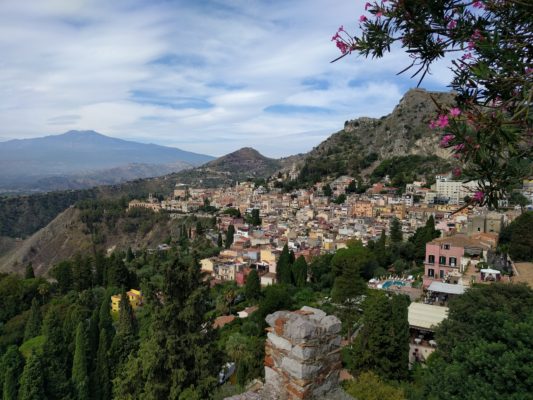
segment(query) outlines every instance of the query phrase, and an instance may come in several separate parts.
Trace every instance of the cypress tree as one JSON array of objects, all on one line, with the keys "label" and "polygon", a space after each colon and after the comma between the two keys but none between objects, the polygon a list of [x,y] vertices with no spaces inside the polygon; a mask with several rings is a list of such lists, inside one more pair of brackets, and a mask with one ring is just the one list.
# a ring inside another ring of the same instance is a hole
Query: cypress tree
[{"label": "cypress tree", "polygon": [[235,229],[233,225],[231,224],[230,224],[226,233],[226,237],[225,246],[227,250],[233,243],[234,239]]},{"label": "cypress tree", "polygon": [[303,256],[299,256],[295,262],[292,267],[293,281],[297,287],[304,287],[307,282],[308,266],[306,261]]},{"label": "cypress tree", "polygon": [[214,358],[217,354],[213,331],[210,324],[205,322],[204,315],[209,309],[209,285],[203,281],[197,261],[190,264],[176,258],[165,268],[162,295],[165,301],[155,307],[149,334],[141,345],[137,356],[129,358],[126,366],[114,382],[115,398],[176,399],[185,398],[182,393],[193,386],[200,398],[209,398],[216,385],[217,364]]},{"label": "cypress tree", "polygon": [[134,313],[126,293],[122,292],[119,311],[119,317],[116,332],[111,345],[111,353],[116,366],[120,366],[127,358],[131,352],[137,348],[137,325]]},{"label": "cypress tree", "polygon": [[25,275],[25,279],[31,279],[35,278],[34,270],[31,262],[26,266]]},{"label": "cypress tree", "polygon": [[255,300],[259,298],[261,289],[260,286],[260,279],[256,269],[252,269],[247,278],[245,288],[245,295],[247,300]]},{"label": "cypress tree", "polygon": [[30,311],[29,317],[26,323],[24,333],[24,342],[34,337],[39,336],[41,331],[42,317],[39,304],[35,297],[32,301],[32,305]]},{"label": "cypress tree", "polygon": [[43,333],[46,339],[43,345],[43,355],[42,359],[43,365],[46,397],[50,399],[61,399],[70,397],[70,382],[67,376],[70,366],[68,363],[69,352],[64,350],[68,348],[68,343],[66,342],[62,326],[63,325],[62,316],[63,307],[52,305],[49,309],[44,320],[43,327]]},{"label": "cypress tree", "polygon": [[76,336],[75,347],[72,370],[72,382],[75,395],[78,400],[89,400],[89,380],[87,366],[87,342],[85,328],[83,322],[80,322],[77,327],[76,332]]},{"label": "cypress tree", "polygon": [[276,268],[277,279],[278,283],[290,284],[292,279],[290,265],[290,254],[286,243],[278,260]]},{"label": "cypress tree", "polygon": [[8,400],[16,400],[17,398],[19,376],[21,375],[24,365],[24,360],[17,347],[18,346],[10,346],[0,361],[0,389],[3,394],[3,399]]},{"label": "cypress tree", "polygon": [[96,363],[96,373],[95,400],[111,400],[111,379],[109,359],[108,360],[109,342],[108,335],[104,328],[100,332]]},{"label": "cypress tree", "polygon": [[390,235],[391,243],[401,243],[403,239],[403,234],[401,229],[401,225],[399,221],[395,216],[392,220],[390,230]]},{"label": "cypress tree", "polygon": [[[34,352],[32,352],[28,359],[23,371],[20,382],[19,400],[44,400],[48,397],[45,394],[45,378],[43,372],[43,364],[41,360],[41,356]],[[50,398],[56,398],[55,396]]]},{"label": "cypress tree", "polygon": [[110,312],[110,295],[106,292],[100,306],[99,315],[99,331],[104,330],[108,336],[110,342],[114,334],[113,321]]},{"label": "cypress tree", "polygon": [[220,248],[224,247],[223,246],[223,242],[221,233],[219,231],[217,239],[217,246]]},{"label": "cypress tree", "polygon": [[135,257],[131,248],[132,247],[128,247],[128,249],[126,255],[126,262],[130,263]]}]

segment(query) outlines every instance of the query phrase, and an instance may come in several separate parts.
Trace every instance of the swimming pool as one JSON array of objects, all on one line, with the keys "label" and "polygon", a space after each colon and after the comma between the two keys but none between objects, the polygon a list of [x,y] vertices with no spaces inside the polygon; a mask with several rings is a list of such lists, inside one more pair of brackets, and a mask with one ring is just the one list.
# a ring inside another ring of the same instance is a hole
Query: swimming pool
[{"label": "swimming pool", "polygon": [[406,286],[406,282],[397,280],[388,280],[384,282],[383,281],[382,287],[383,289],[387,289],[391,286]]}]

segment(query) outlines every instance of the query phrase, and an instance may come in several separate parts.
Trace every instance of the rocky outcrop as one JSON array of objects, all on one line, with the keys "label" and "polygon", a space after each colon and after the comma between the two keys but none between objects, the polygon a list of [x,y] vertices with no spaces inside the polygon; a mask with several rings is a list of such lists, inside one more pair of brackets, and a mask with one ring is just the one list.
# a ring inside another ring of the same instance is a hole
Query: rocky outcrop
[{"label": "rocky outcrop", "polygon": [[352,400],[339,386],[339,374],[342,367],[340,350],[341,338],[340,334],[341,322],[337,317],[330,315],[319,309],[304,306],[299,310],[291,312],[287,311],[278,311],[267,316],[265,320],[268,324],[265,348],[265,382],[263,388],[259,391],[251,391],[225,399],[227,400]]}]

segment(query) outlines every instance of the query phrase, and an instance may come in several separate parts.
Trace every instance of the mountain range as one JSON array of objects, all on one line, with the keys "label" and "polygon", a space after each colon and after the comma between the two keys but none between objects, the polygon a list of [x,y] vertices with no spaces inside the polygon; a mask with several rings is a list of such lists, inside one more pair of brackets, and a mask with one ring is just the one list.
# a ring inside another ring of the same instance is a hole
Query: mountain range
[{"label": "mountain range", "polygon": [[93,131],[70,131],[63,134],[31,139],[12,140],[0,143],[0,192],[22,192],[85,188],[105,184],[113,184],[133,179],[159,176],[197,166],[212,160],[211,156],[189,152],[180,149],[152,144],[145,144],[109,137]]}]

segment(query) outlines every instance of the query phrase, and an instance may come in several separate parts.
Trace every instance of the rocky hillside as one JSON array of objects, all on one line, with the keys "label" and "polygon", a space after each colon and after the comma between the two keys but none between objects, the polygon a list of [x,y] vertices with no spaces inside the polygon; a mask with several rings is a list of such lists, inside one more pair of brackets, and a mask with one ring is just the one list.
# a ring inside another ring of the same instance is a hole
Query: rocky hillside
[{"label": "rocky hillside", "polygon": [[252,148],[246,147],[209,162],[199,169],[212,170],[230,175],[236,179],[257,178],[265,177],[270,175],[280,168],[282,164],[277,160],[268,158],[262,155],[256,150]]},{"label": "rocky hillside", "polygon": [[306,155],[295,165],[300,171],[300,181],[305,184],[313,183],[327,176],[338,176],[343,174],[356,175],[369,175],[381,161],[397,156],[413,155],[434,156],[444,159],[450,158],[449,152],[438,147],[438,136],[428,128],[428,121],[436,116],[437,108],[436,104],[450,104],[454,101],[451,93],[430,92],[420,89],[413,89],[407,92],[391,114],[378,119],[365,117],[350,121],[346,121],[342,130],[334,134]]},{"label": "rocky hillside", "polygon": [[[125,250],[129,247],[133,249],[154,248],[163,243],[170,237],[179,238],[179,229],[184,220],[176,219],[171,219],[165,214],[152,213],[151,211],[138,209],[133,212],[122,212],[111,221],[98,223],[96,230],[90,231],[86,223],[82,222],[83,218],[83,211],[75,207],[69,207],[58,215],[55,219],[46,226],[24,240],[0,238],[0,272],[23,272],[26,264],[32,263],[36,274],[43,275],[55,264],[60,261],[72,258],[76,253],[87,254],[92,254],[94,249],[107,251],[112,249]],[[106,211],[112,214],[113,208]]]}]

